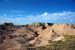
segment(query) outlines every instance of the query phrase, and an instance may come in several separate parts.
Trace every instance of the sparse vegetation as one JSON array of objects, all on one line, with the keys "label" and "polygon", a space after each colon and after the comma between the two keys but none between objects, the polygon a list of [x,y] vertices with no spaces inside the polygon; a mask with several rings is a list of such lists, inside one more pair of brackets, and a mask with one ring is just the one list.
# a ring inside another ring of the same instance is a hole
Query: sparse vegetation
[{"label": "sparse vegetation", "polygon": [[54,41],[50,42],[50,45],[38,47],[36,48],[30,48],[27,50],[75,50],[75,35],[66,35],[64,36],[66,40],[67,41],[62,42],[64,41]]}]

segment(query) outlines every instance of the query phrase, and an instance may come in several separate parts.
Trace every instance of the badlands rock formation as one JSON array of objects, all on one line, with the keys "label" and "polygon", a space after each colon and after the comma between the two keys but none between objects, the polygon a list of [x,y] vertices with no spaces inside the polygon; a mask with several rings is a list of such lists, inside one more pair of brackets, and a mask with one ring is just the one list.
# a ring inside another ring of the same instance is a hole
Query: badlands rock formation
[{"label": "badlands rock formation", "polygon": [[26,50],[27,47],[36,47],[45,46],[50,44],[49,41],[59,41],[59,40],[63,41],[65,38],[62,36],[67,35],[75,35],[75,25],[71,24],[57,24],[49,23],[38,25],[40,24],[34,25],[18,25],[18,26],[11,23],[6,23],[2,25],[0,25],[0,50]]}]

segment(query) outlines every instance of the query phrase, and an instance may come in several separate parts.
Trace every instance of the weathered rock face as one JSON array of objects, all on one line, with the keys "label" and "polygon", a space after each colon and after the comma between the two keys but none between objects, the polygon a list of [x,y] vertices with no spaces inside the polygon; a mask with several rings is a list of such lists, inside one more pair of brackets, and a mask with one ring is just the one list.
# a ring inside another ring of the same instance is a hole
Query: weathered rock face
[{"label": "weathered rock face", "polygon": [[29,41],[33,40],[36,36],[37,38],[39,34],[35,31],[29,28],[29,25],[28,27],[24,26],[26,27],[22,26],[18,27],[20,26],[16,26],[11,23],[6,23],[0,26],[1,27],[0,30],[0,50],[21,50],[23,47],[24,49],[25,50],[27,49],[25,47],[31,46],[33,45],[29,44]]},{"label": "weathered rock face", "polygon": [[9,39],[6,40],[5,39],[4,43],[0,44],[0,49],[3,50],[19,50],[21,46],[19,43],[16,43],[18,42],[12,39],[7,40]]},{"label": "weathered rock face", "polygon": [[45,23],[48,25],[36,26],[29,25],[15,26],[14,24],[10,23],[6,23],[2,25],[0,25],[0,50],[23,50],[21,49],[26,50],[26,47],[36,47],[49,45],[49,41],[56,41],[60,40],[64,38],[63,35],[66,34],[71,35],[75,35],[75,28],[74,27],[75,25],[63,24],[57,24],[47,23],[49,24]]},{"label": "weathered rock face", "polygon": [[12,23],[4,23],[4,24],[0,26],[1,29],[10,30],[14,28],[14,24]]}]

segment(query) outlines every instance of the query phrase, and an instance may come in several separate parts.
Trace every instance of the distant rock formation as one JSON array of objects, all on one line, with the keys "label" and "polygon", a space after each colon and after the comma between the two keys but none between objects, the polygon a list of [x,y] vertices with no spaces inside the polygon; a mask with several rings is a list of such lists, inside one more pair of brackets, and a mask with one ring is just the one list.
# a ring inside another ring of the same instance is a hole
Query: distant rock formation
[{"label": "distant rock formation", "polygon": [[8,30],[9,28],[9,30],[13,28],[14,28],[14,24],[12,23],[5,23],[2,25],[0,25],[0,28],[3,29]]}]

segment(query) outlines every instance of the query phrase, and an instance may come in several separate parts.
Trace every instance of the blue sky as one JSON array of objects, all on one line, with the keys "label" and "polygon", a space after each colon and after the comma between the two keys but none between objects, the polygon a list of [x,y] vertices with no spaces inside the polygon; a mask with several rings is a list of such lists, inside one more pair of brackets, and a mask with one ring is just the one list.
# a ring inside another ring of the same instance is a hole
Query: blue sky
[{"label": "blue sky", "polygon": [[0,0],[0,24],[4,23],[5,22],[11,22],[15,24],[26,24],[34,22],[44,22],[59,23],[68,23],[75,24],[74,20],[75,22],[75,0]]}]

